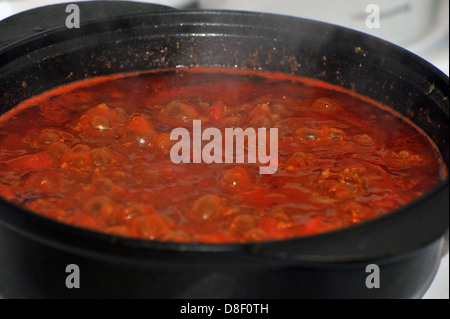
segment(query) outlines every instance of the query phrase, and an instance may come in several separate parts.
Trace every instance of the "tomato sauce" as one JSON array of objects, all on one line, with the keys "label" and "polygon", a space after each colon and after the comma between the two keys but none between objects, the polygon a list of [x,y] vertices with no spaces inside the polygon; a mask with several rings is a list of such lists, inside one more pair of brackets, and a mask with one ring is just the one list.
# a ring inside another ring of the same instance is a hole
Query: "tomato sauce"
[{"label": "tomato sauce", "polygon": [[[390,212],[420,196],[447,176],[447,170],[431,140],[404,118],[387,108],[352,92],[313,80],[279,74],[217,69],[173,70],[120,75],[86,80],[58,88],[28,100],[0,117],[0,196],[39,214],[80,227],[122,236],[162,241],[214,243],[249,242],[282,239],[322,233],[360,223]],[[192,131],[193,120],[201,120],[203,129],[218,128],[222,133],[227,128],[278,128],[278,167],[274,174],[259,174],[259,163],[173,163],[169,152],[176,142],[169,137],[172,129],[182,127]]]}]

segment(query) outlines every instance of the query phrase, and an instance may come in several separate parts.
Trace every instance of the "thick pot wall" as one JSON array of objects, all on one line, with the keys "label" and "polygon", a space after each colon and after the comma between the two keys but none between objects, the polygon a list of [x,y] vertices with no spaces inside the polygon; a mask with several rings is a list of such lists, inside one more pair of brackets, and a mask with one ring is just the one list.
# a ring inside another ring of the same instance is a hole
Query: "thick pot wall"
[{"label": "thick pot wall", "polygon": [[[216,253],[212,252],[201,254],[186,252],[172,252],[177,255],[172,262],[168,263],[159,258],[159,251],[153,251],[153,257],[146,260],[137,259],[133,261],[119,258],[89,255],[53,247],[31,239],[14,231],[0,227],[0,241],[10,245],[0,245],[0,292],[4,298],[201,298],[215,298],[232,299],[239,298],[349,298],[355,299],[366,298],[420,298],[430,284],[438,266],[442,244],[442,240],[438,240],[431,244],[410,254],[387,259],[350,263],[327,263],[323,264],[286,261],[273,261],[256,257],[243,256],[238,253]],[[366,285],[367,277],[371,274],[366,269],[370,262],[375,263],[381,268],[380,287],[369,289]],[[65,281],[70,280],[71,271],[66,271],[66,267],[73,264],[79,267],[79,288],[68,288]]]}]

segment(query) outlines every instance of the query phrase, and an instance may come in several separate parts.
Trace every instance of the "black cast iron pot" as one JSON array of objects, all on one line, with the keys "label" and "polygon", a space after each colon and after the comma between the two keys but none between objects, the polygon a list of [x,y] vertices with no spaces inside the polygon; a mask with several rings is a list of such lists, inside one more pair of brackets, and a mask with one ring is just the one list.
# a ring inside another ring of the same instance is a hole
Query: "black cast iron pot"
[{"label": "black cast iron pot", "polygon": [[[59,223],[28,211],[2,199],[0,203],[0,295],[7,298],[313,298],[418,298],[426,291],[440,262],[445,233],[448,229],[449,178],[415,201],[385,216],[345,229],[319,235],[288,240],[247,244],[182,244],[137,240],[94,232]],[[400,48],[379,39],[337,26],[291,17],[254,13],[214,11],[177,11],[166,7],[124,2],[102,2],[79,2],[81,27],[69,29],[65,26],[66,4],[35,9],[12,17],[0,22],[0,114],[9,110],[25,99],[63,84],[96,76],[139,70],[205,66],[233,67],[281,72],[314,78],[347,88],[390,106],[409,118],[426,132],[437,145],[447,166],[449,162],[449,131],[448,78],[427,62]],[[75,263],[80,269],[80,288],[67,289],[66,280],[70,274],[65,267]],[[380,287],[369,289],[366,284],[368,276],[376,274],[367,266],[373,264],[379,267]]]}]

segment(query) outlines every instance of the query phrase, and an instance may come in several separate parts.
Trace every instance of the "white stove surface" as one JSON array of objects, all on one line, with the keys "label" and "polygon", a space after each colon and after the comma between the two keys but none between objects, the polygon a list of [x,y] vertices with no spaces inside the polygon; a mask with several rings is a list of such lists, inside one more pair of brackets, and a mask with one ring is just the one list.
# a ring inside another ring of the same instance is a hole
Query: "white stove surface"
[{"label": "white stove surface", "polygon": [[443,258],[437,273],[430,287],[422,298],[423,299],[449,299],[449,252]]},{"label": "white stove surface", "polygon": [[[404,45],[405,48],[425,59],[434,65],[448,76],[449,72],[449,5],[448,0],[438,0],[443,7],[436,15],[433,20],[433,24],[428,27],[428,32],[412,41]],[[449,299],[449,252],[442,258],[441,263],[434,279],[426,293],[422,298],[425,299]],[[45,5],[66,2],[75,2],[67,0],[12,0],[4,1],[0,0],[0,20],[12,15],[28,9]],[[182,8],[196,3],[196,0],[159,0],[152,1],[136,0],[142,2],[147,2],[163,4],[178,8]],[[222,9],[227,3],[226,0],[212,1],[218,5],[214,8]],[[279,13],[279,2],[284,0],[273,0],[273,12]],[[271,11],[270,0],[266,0],[265,3],[264,11]],[[246,0],[247,9],[254,9],[254,11],[260,11],[256,5],[262,3],[259,1],[254,1],[256,6],[253,8],[249,7]],[[296,10],[285,12],[288,14]],[[373,0],[372,3],[377,3],[377,0]],[[225,9],[234,9],[228,7]]]}]

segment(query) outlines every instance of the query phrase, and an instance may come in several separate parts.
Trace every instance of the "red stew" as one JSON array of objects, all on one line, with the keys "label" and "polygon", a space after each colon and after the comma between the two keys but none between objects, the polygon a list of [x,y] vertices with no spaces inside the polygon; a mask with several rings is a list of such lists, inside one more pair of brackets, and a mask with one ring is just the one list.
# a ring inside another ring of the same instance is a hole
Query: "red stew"
[{"label": "red stew", "polygon": [[[125,75],[87,80],[59,88],[29,100],[0,118],[0,196],[31,210],[62,222],[112,234],[162,241],[220,243],[259,241],[288,238],[320,233],[356,224],[387,213],[419,197],[447,175],[446,167],[429,139],[406,120],[394,112],[354,93],[316,81],[279,74],[263,74],[222,70],[197,69]],[[202,128],[215,127],[223,132],[225,128],[278,128],[278,168],[275,174],[259,174],[259,164],[243,163],[172,163],[170,156],[171,147],[177,142],[169,138],[173,128],[184,127],[192,131],[193,120],[201,120]]]}]

